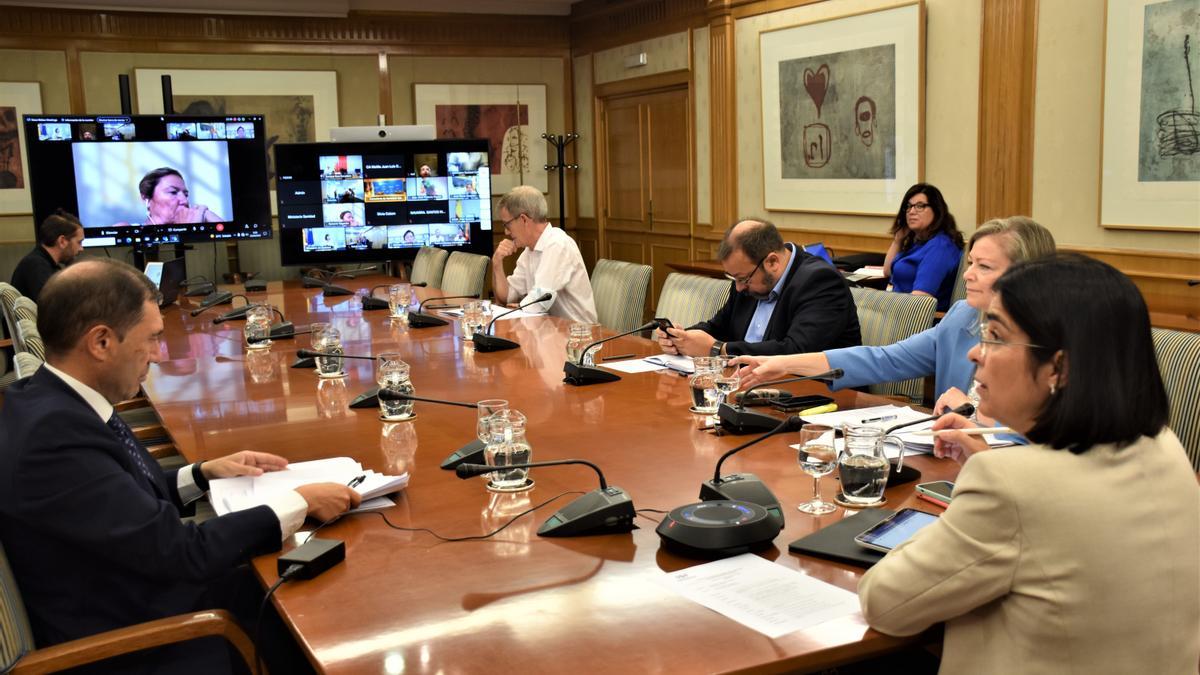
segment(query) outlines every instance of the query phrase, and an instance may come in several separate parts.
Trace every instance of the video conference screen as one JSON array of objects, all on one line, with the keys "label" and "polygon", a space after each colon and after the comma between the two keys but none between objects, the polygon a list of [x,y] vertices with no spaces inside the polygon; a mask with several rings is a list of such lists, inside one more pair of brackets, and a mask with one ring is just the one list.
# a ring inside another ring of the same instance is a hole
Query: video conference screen
[{"label": "video conference screen", "polygon": [[24,117],[35,224],[60,208],[78,215],[85,228],[84,247],[132,245],[142,247],[155,244],[272,237],[263,119],[261,115],[218,116],[28,115]]},{"label": "video conference screen", "polygon": [[281,260],[284,265],[348,263],[411,258],[422,245],[489,255],[492,247],[491,232],[491,190],[487,140],[426,140],[420,141],[317,143],[275,146]]}]

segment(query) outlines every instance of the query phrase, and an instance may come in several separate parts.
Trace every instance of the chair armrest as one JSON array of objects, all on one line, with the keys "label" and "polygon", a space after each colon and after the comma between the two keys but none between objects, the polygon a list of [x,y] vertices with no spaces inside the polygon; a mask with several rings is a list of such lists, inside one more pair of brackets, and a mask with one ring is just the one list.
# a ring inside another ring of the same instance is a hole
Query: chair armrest
[{"label": "chair armrest", "polygon": [[249,669],[254,670],[255,653],[253,643],[228,612],[221,610],[209,610],[188,614],[182,614],[118,629],[36,650],[23,657],[11,671],[14,675],[54,672],[146,649],[207,636],[219,636],[225,638],[238,650]]}]

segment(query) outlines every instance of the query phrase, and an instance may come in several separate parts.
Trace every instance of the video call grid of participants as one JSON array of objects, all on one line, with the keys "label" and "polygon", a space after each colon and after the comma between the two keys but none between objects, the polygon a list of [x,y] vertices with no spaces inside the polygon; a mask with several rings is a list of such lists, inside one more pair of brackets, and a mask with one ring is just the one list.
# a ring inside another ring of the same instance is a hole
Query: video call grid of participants
[{"label": "video call grid of participants", "polygon": [[[136,125],[128,118],[116,117],[110,118],[98,117],[88,121],[77,121],[39,122],[38,127],[38,141],[129,141],[138,139]],[[166,123],[167,140],[233,140],[252,139],[256,136],[253,122],[232,117],[222,121],[191,121],[183,120]]]},{"label": "video call grid of participants", "polygon": [[[310,188],[290,187],[291,202],[283,226],[301,227],[304,252],[414,248],[427,245],[456,246],[470,243],[472,224],[491,222],[490,199],[480,198],[480,194],[491,194],[486,153],[449,153],[446,163],[447,175],[439,175],[437,154],[415,154],[411,162],[404,156],[333,155],[320,157],[318,170],[320,213],[313,213],[314,201]],[[308,226],[319,219],[320,227]]]}]

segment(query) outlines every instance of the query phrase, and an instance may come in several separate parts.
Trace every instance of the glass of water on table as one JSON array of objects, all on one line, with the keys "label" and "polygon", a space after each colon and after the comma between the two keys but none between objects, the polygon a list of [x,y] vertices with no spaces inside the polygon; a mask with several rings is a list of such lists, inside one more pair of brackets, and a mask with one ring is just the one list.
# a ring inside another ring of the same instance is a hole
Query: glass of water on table
[{"label": "glass of water on table", "polygon": [[820,515],[830,513],[836,510],[836,505],[821,499],[819,485],[820,478],[832,472],[837,465],[837,454],[834,447],[834,429],[830,426],[814,424],[806,424],[801,427],[798,449],[798,461],[801,468],[805,473],[813,477],[813,497],[810,501],[802,503],[797,507],[799,511],[813,515]]}]

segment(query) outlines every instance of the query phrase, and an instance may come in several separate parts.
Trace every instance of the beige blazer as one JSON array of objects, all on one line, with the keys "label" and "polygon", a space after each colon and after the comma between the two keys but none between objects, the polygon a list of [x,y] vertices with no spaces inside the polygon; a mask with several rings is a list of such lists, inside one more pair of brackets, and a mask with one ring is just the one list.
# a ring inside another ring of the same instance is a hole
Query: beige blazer
[{"label": "beige blazer", "polygon": [[1097,446],[1082,455],[1035,445],[997,449],[972,456],[961,470],[951,504],[940,519],[886,556],[861,579],[858,591],[864,616],[873,628],[892,635],[911,635],[941,621],[946,622],[941,673],[1114,674],[1146,673],[1195,675],[1200,661],[1200,487],[1175,433],[1165,429],[1157,438],[1144,438],[1130,447]]}]

